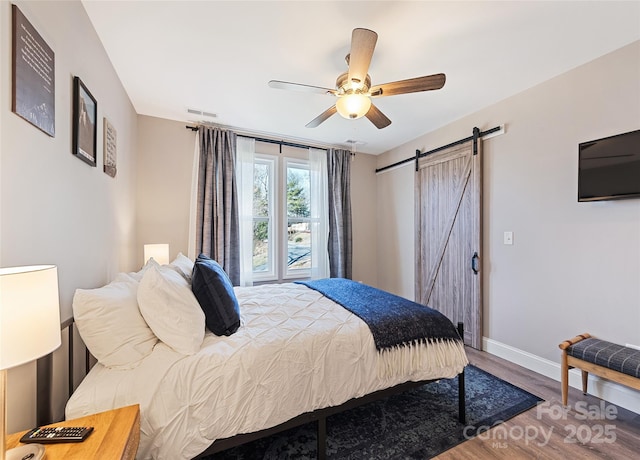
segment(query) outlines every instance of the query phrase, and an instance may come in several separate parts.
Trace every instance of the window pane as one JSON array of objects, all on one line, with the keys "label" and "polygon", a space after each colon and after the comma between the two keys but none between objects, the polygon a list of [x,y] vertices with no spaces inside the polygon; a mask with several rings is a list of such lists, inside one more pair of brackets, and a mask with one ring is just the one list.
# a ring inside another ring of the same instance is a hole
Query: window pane
[{"label": "window pane", "polygon": [[274,160],[266,158],[256,158],[254,165],[253,214],[253,272],[259,276],[270,279],[276,276],[274,264],[275,244],[273,223],[274,207],[274,183],[275,177]]},{"label": "window pane", "polygon": [[270,177],[270,164],[263,162],[256,162],[254,166],[254,183],[253,206],[253,216],[269,216],[269,208],[270,186],[271,182]]},{"label": "window pane", "polygon": [[297,221],[289,219],[288,224],[288,270],[303,269],[307,269],[311,268],[311,238],[310,223]]},{"label": "window pane", "polygon": [[305,218],[310,216],[310,175],[309,170],[299,166],[289,165],[287,168],[287,217],[301,217]]},{"label": "window pane", "polygon": [[269,228],[268,221],[264,220],[265,221],[254,221],[253,238],[253,272],[270,272]]}]

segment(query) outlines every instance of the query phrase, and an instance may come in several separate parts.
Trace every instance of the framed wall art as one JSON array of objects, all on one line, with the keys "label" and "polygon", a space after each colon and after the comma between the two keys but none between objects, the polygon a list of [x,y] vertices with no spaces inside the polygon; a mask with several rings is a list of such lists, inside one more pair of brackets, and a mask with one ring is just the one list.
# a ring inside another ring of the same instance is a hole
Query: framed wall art
[{"label": "framed wall art", "polygon": [[97,102],[90,92],[77,75],[73,82],[73,138],[72,153],[92,166],[96,167],[97,124]]},{"label": "framed wall art", "polygon": [[51,137],[55,137],[55,54],[16,5],[12,5],[12,111]]},{"label": "framed wall art", "polygon": [[103,171],[111,177],[115,177],[117,170],[116,166],[117,146],[117,133],[114,127],[105,116],[103,120]]}]

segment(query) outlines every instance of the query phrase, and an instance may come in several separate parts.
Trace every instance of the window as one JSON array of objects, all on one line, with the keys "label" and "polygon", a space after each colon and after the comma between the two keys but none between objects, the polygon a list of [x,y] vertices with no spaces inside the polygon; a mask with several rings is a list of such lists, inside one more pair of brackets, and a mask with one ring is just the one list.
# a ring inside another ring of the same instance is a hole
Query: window
[{"label": "window", "polygon": [[286,279],[305,278],[310,277],[311,261],[310,174],[308,160],[256,154],[254,162],[253,225],[253,280],[258,281],[282,281]]},{"label": "window", "polygon": [[274,237],[276,233],[274,217],[276,213],[275,208],[276,201],[274,184],[276,180],[275,169],[276,158],[256,157],[254,162],[253,203],[253,267],[254,277],[269,279],[273,279],[276,275],[275,248]]},{"label": "window", "polygon": [[321,260],[326,258],[326,254],[322,254],[322,248],[326,253],[326,231],[320,221],[327,220],[318,202],[326,199],[317,184],[319,176],[326,176],[326,166],[323,173],[315,172],[317,168],[316,163],[309,160],[309,151],[300,149],[290,149],[286,155],[257,153],[253,156],[252,228],[252,281],[257,282],[275,281],[280,282],[323,276],[323,271],[317,267],[327,264]]},{"label": "window", "polygon": [[329,276],[327,240],[328,236],[328,223],[327,156],[325,150],[287,146],[264,142],[256,142],[251,139],[238,138],[236,177],[238,184],[238,200],[239,208],[241,285],[245,286],[265,282],[287,282],[296,279],[325,278]]},{"label": "window", "polygon": [[285,159],[286,177],[285,189],[286,193],[286,219],[287,237],[285,277],[309,277],[311,266],[311,233],[312,229],[311,222],[310,177],[309,163],[298,160]]}]

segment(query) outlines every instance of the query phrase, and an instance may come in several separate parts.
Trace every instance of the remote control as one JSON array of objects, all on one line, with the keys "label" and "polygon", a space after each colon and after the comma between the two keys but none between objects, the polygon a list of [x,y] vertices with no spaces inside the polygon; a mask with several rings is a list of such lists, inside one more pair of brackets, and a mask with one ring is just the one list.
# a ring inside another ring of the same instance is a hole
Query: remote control
[{"label": "remote control", "polygon": [[79,442],[84,441],[89,434],[93,431],[93,427],[38,427],[31,430],[21,437],[20,442],[25,443],[56,443]]}]

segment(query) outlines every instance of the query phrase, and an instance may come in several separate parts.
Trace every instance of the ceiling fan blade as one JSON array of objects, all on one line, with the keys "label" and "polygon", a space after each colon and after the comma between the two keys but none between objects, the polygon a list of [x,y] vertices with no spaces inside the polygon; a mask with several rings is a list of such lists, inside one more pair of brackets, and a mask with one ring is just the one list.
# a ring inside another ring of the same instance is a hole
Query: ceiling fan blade
[{"label": "ceiling fan blade", "polygon": [[337,109],[335,105],[334,105],[328,109],[311,121],[305,126],[308,128],[314,128],[318,126],[325,121],[330,117],[336,113],[337,113]]},{"label": "ceiling fan blade", "polygon": [[391,120],[384,115],[373,103],[369,110],[365,115],[378,129],[382,129],[386,127],[391,124]]},{"label": "ceiling fan blade", "polygon": [[388,96],[424,91],[435,90],[442,88],[445,84],[446,78],[445,74],[440,73],[428,76],[419,77],[410,79],[373,86],[370,91],[370,95],[373,97]]},{"label": "ceiling fan blade", "polygon": [[314,86],[301,84],[282,81],[275,80],[271,80],[268,84],[271,88],[304,92],[320,94],[326,94],[335,95],[337,91],[333,89]]},{"label": "ceiling fan blade", "polygon": [[348,75],[349,81],[353,82],[358,86],[365,82],[374,50],[377,40],[377,33],[367,29],[357,28],[352,31],[352,37],[351,48],[348,60],[349,62],[349,70]]}]

